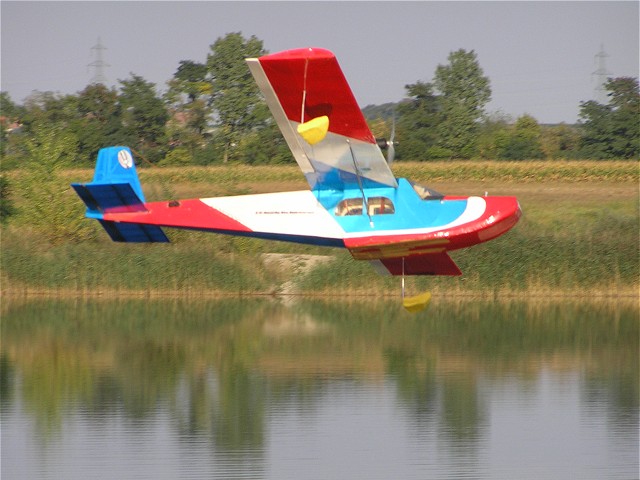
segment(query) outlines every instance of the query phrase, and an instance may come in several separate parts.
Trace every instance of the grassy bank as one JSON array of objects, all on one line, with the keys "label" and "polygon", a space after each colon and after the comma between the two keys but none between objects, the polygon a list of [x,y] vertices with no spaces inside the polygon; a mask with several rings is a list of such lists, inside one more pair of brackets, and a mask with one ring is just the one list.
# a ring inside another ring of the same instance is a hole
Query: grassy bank
[{"label": "grassy bank", "polygon": [[[355,262],[346,251],[191,232],[167,231],[173,244],[141,245],[112,243],[96,222],[81,221],[83,206],[67,186],[69,182],[90,180],[91,170],[72,170],[59,173],[55,180],[63,193],[55,200],[67,215],[47,224],[45,213],[38,219],[18,188],[11,195],[18,212],[2,230],[1,280],[3,294],[54,293],[68,295],[158,295],[269,294],[289,292],[312,295],[398,295],[399,279],[378,276],[367,262]],[[638,166],[636,162],[442,162],[425,164],[400,163],[394,166],[395,174],[412,178],[449,194],[513,194],[519,197],[525,215],[513,230],[497,240],[452,254],[465,276],[453,278],[410,278],[409,290],[428,288],[440,295],[544,296],[555,295],[637,295],[639,274],[638,243],[639,221]],[[297,167],[249,167],[227,166],[208,168],[141,169],[141,176],[148,199],[222,195],[307,188]],[[263,254],[270,253],[329,255],[332,261],[307,269],[262,262]],[[51,236],[51,229],[63,229],[61,235]],[[10,173],[13,181],[21,172]]]}]

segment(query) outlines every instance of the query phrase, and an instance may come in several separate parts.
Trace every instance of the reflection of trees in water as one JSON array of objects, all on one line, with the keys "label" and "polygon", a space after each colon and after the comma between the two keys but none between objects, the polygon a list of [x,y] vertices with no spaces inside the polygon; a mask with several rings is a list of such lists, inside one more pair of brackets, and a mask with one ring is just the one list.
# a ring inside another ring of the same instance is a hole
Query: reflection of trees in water
[{"label": "reflection of trees in water", "polygon": [[488,424],[486,408],[482,398],[479,394],[475,375],[450,375],[442,378],[440,384],[441,396],[440,407],[442,411],[439,417],[438,431],[454,446],[456,451],[463,451],[471,454],[475,452],[482,439],[484,430]]},{"label": "reflection of trees in water", "polygon": [[587,414],[595,418],[606,416],[608,426],[614,436],[625,436],[629,438],[634,438],[637,445],[639,436],[638,427],[640,423],[639,404],[638,359],[637,355],[629,359],[630,364],[635,364],[635,368],[616,368],[612,365],[602,371],[588,375],[581,385],[582,397],[585,401]]},{"label": "reflection of trees in water", "polygon": [[217,446],[222,449],[240,451],[244,448],[262,446],[264,442],[264,436],[265,402],[267,394],[263,378],[248,371],[236,371],[223,372],[220,379],[220,394],[219,401],[213,407],[211,430]]},{"label": "reflection of trees in water", "polygon": [[474,457],[482,439],[487,414],[478,390],[475,373],[464,372],[460,373],[439,374],[437,367],[438,357],[433,353],[422,356],[412,356],[403,351],[392,350],[386,353],[388,373],[395,382],[401,403],[411,415],[411,427],[419,432],[438,431],[440,439],[448,444],[457,455],[463,455],[467,461],[469,456]]},{"label": "reflection of trees in water", "polygon": [[[223,451],[263,450],[268,409],[293,406],[311,416],[334,379],[353,378],[376,382],[386,378],[394,382],[400,402],[410,411],[415,429],[437,429],[455,448],[475,450],[487,422],[486,406],[477,383],[479,374],[500,385],[505,376],[528,379],[537,377],[542,369],[584,372],[584,399],[607,405],[610,425],[627,433],[638,426],[638,311],[636,305],[546,305],[526,303],[492,303],[434,304],[423,316],[409,317],[394,303],[358,304],[311,302],[288,308],[264,300],[244,299],[239,300],[190,302],[170,301],[73,302],[51,301],[4,305],[1,366],[2,408],[12,401],[15,388],[45,431],[59,424],[70,405],[81,404],[84,414],[104,418],[107,412],[121,408],[132,421],[143,421],[161,408],[169,409],[184,442],[205,437]],[[18,374],[21,379],[19,388],[13,379]]]},{"label": "reflection of trees in water", "polygon": [[2,412],[12,403],[15,392],[15,367],[4,352],[0,352],[0,412]]},{"label": "reflection of trees in water", "polygon": [[438,385],[435,374],[435,364],[434,359],[422,361],[404,350],[390,349],[385,353],[388,374],[394,381],[402,404],[410,408],[417,427],[427,429],[433,421],[437,409]]}]

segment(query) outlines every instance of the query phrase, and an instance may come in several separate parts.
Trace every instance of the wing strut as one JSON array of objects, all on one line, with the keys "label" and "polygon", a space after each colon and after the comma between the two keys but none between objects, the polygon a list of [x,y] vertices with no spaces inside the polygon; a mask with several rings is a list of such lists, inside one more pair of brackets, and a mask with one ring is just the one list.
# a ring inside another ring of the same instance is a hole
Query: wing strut
[{"label": "wing strut", "polygon": [[301,118],[300,123],[303,124],[305,123],[305,108],[307,89],[307,75],[309,60],[308,56],[305,61],[304,71],[303,78],[303,92],[302,97],[301,114]]},{"label": "wing strut", "polygon": [[405,257],[402,257],[402,278],[401,283],[402,295],[402,299],[404,303],[405,295]]},{"label": "wing strut", "polygon": [[367,201],[363,187],[361,173],[355,157],[351,143],[349,139],[347,139],[347,143],[349,146],[350,152],[353,162],[357,180],[359,188],[362,194],[363,200],[363,207],[365,210],[370,222],[370,226],[373,228],[374,224],[370,214]]}]

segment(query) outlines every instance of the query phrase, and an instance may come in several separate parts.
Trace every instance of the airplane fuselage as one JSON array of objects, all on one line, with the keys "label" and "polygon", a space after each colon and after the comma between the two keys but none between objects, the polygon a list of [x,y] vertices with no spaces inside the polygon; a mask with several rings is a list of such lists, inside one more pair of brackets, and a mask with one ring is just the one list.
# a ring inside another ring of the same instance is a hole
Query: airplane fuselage
[{"label": "airplane fuselage", "polygon": [[[398,179],[398,187],[368,187],[364,198],[358,185],[340,190],[323,189],[144,203],[144,209],[112,208],[93,216],[108,222],[181,228],[316,245],[348,248],[355,259],[371,260],[440,253],[470,246],[495,238],[511,228],[521,215],[520,207],[515,197],[460,197],[433,195],[422,198],[412,184],[405,179]],[[458,274],[453,271],[444,274]]]}]

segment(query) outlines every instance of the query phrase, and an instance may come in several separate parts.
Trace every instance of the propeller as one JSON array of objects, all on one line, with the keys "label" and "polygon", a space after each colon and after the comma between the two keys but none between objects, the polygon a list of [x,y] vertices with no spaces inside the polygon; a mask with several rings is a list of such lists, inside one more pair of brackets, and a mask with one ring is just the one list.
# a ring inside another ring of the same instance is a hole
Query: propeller
[{"label": "propeller", "polygon": [[385,149],[387,150],[386,161],[390,167],[395,157],[395,146],[398,143],[394,141],[395,135],[395,118],[393,118],[392,128],[389,139],[376,139],[376,142],[380,149],[384,150]]},{"label": "propeller", "polygon": [[395,144],[394,140],[395,136],[395,117],[393,120],[391,133],[389,141],[388,140],[387,161],[388,165],[391,166],[395,157]]}]

